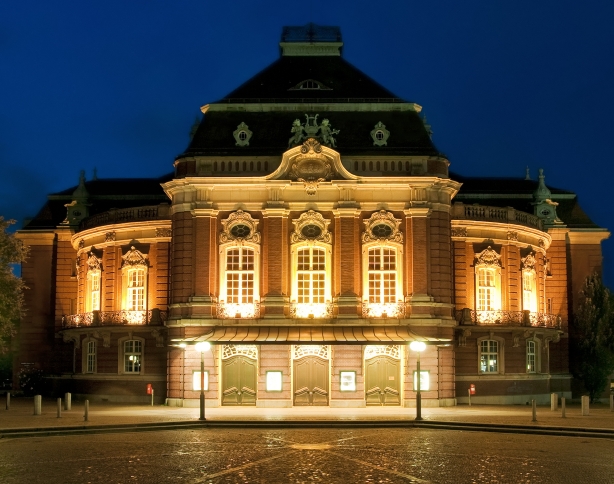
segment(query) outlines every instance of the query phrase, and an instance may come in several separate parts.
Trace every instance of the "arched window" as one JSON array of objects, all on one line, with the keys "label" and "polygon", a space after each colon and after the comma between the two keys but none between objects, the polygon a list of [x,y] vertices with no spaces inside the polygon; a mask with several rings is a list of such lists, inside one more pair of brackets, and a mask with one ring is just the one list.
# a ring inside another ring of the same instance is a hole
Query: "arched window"
[{"label": "arched window", "polygon": [[91,337],[87,337],[82,344],[82,373],[97,373],[97,340]]},{"label": "arched window", "polygon": [[534,337],[526,340],[526,373],[540,373],[541,369],[540,347],[541,349],[540,340]]},{"label": "arched window", "polygon": [[132,374],[140,374],[141,372],[143,356],[143,345],[141,340],[135,339],[123,341],[123,373]]},{"label": "arched window", "polygon": [[295,228],[291,236],[292,271],[291,316],[299,318],[327,318],[332,316],[331,277],[332,237],[327,228],[331,221],[323,218],[321,214],[310,210],[300,216],[298,220],[293,221]]},{"label": "arched window", "polygon": [[125,313],[124,318],[128,324],[145,324],[147,319],[147,310],[148,306],[147,295],[147,281],[148,267],[147,256],[139,251],[133,246],[126,254],[122,256],[123,261],[122,270],[122,309]]},{"label": "arched window", "polygon": [[101,309],[100,305],[101,301],[101,260],[92,252],[90,252],[87,262],[87,270],[88,268],[86,286],[85,307],[85,311],[88,312],[97,311]]},{"label": "arched window", "polygon": [[538,312],[537,293],[537,280],[535,267],[536,263],[536,260],[532,252],[525,257],[521,259],[522,265],[522,276],[523,304],[522,309],[534,312]]},{"label": "arched window", "polygon": [[223,229],[220,235],[220,291],[218,309],[218,318],[254,318],[259,317],[259,282],[260,234],[256,230],[258,222],[247,213],[240,210],[231,214],[228,219],[222,221]]},{"label": "arched window", "polygon": [[491,312],[501,310],[501,270],[500,255],[489,246],[487,249],[476,255],[475,268],[475,284],[476,288],[475,295],[475,305],[480,322],[489,322],[496,319]]},{"label": "arched window", "polygon": [[394,218],[392,213],[383,210],[373,214],[369,219],[364,221],[365,231],[362,236],[363,272],[363,317],[369,318],[390,317],[404,317],[404,299],[402,289],[402,269],[403,237],[399,229],[401,221]]}]

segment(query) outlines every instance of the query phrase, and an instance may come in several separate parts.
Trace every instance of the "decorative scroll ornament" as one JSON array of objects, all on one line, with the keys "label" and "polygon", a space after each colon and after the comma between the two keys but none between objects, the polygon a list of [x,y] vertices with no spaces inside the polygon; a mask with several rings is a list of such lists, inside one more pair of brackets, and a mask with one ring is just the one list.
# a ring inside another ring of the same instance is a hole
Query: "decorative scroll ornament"
[{"label": "decorative scroll ornament", "polygon": [[451,236],[454,237],[466,237],[468,236],[467,227],[455,227],[451,229]]},{"label": "decorative scroll ornament", "polygon": [[521,258],[522,268],[524,270],[528,271],[535,270],[536,262],[533,251],[526,256],[527,257]]},{"label": "decorative scroll ornament", "polygon": [[312,210],[301,214],[298,220],[293,220],[292,222],[295,228],[291,235],[291,244],[308,241],[309,242],[319,242],[327,244],[331,244],[332,237],[327,227],[330,223],[330,220],[324,219],[322,215]]},{"label": "decorative scroll ornament", "polygon": [[249,141],[253,133],[249,129],[247,125],[242,121],[237,127],[237,128],[233,133],[236,142],[236,146],[249,146]]},{"label": "decorative scroll ornament", "polygon": [[83,239],[80,239],[78,245],[79,249],[83,249],[85,247],[85,243]]},{"label": "decorative scroll ornament", "polygon": [[105,233],[105,242],[112,242],[116,240],[116,232],[112,231],[113,232],[109,232]]},{"label": "decorative scroll ornament", "polygon": [[102,260],[96,256],[93,252],[90,251],[89,256],[86,262],[87,263],[88,271],[93,271],[95,270],[100,271],[102,267],[101,264]]},{"label": "decorative scroll ornament", "polygon": [[387,146],[387,140],[391,133],[387,130],[385,125],[381,121],[376,124],[374,128],[370,133],[373,140],[373,144],[377,146]]},{"label": "decorative scroll ornament", "polygon": [[364,359],[367,360],[377,356],[383,355],[392,357],[392,358],[400,360],[401,358],[401,354],[399,345],[370,345],[365,348]]},{"label": "decorative scroll ornament", "polygon": [[475,265],[494,266],[501,267],[501,260],[500,262],[501,256],[494,250],[489,245],[488,248],[478,254],[475,254],[476,258],[476,262]]},{"label": "decorative scroll ornament", "polygon": [[258,220],[253,219],[250,214],[240,210],[230,214],[229,218],[221,221],[223,228],[219,238],[221,244],[232,242],[236,242],[240,243],[245,242],[250,242],[255,244],[259,244],[261,239],[260,234],[257,230]]},{"label": "decorative scroll ornament", "polygon": [[222,359],[228,359],[234,356],[240,355],[257,361],[258,354],[256,345],[222,345]]},{"label": "decorative scroll ornament", "polygon": [[514,231],[509,231],[508,230],[507,235],[508,240],[513,241],[518,241],[518,232]]},{"label": "decorative scroll ornament", "polygon": [[293,162],[289,172],[289,178],[303,183],[308,195],[314,195],[320,183],[331,179],[335,173],[330,161],[322,152],[321,144],[315,138],[310,138],[305,141],[301,147],[300,154],[297,155]]},{"label": "decorative scroll ornament", "polygon": [[161,227],[163,228],[156,228],[156,237],[159,238],[167,237],[171,237],[172,233],[172,229],[171,228],[167,228]]},{"label": "decorative scroll ornament", "polygon": [[388,212],[385,210],[381,210],[373,214],[369,219],[364,221],[365,227],[365,231],[362,235],[362,243],[375,242],[382,242],[387,241],[399,243],[403,243],[403,235],[399,229],[402,220],[395,219],[392,213]]},{"label": "decorative scroll ornament", "polygon": [[307,356],[317,356],[324,359],[329,359],[329,345],[293,345],[293,359],[298,359]]},{"label": "decorative scroll ornament", "polygon": [[336,147],[336,139],[332,136],[339,133],[340,131],[332,128],[328,119],[324,119],[319,126],[317,122],[318,114],[311,116],[305,114],[306,120],[305,124],[301,124],[299,119],[294,120],[291,130],[292,136],[289,140],[288,147],[292,147],[297,146],[308,138],[316,138],[323,144],[330,147]]},{"label": "decorative scroll ornament", "polygon": [[135,249],[132,245],[130,249],[126,254],[122,256],[123,262],[122,267],[129,266],[134,266],[141,265],[146,266],[148,265],[147,260],[148,256]]}]

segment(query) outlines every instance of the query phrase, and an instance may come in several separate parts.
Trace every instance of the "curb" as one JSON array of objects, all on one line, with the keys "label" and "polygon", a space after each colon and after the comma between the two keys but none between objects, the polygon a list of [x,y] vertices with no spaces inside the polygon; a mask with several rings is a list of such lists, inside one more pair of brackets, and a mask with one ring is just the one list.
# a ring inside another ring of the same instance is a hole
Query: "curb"
[{"label": "curb", "polygon": [[196,421],[158,422],[150,423],[107,425],[62,427],[4,429],[0,430],[0,439],[72,435],[175,430],[213,428],[263,428],[286,429],[311,428],[417,428],[464,431],[510,433],[533,435],[543,435],[611,439],[614,439],[614,430],[606,429],[595,429],[564,427],[543,427],[520,425],[433,421],[417,421],[413,420],[403,421],[371,420],[350,421],[336,420],[332,421],[326,420],[265,421],[247,420],[207,420],[203,422]]}]

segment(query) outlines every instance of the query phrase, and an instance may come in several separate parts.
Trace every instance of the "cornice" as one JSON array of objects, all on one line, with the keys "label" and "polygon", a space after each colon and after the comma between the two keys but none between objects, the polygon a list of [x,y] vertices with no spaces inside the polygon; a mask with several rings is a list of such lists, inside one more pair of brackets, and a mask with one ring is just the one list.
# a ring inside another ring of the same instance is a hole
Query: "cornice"
[{"label": "cornice", "polygon": [[204,115],[207,111],[214,112],[223,112],[227,111],[234,112],[250,112],[301,111],[351,112],[403,111],[413,111],[418,113],[422,111],[422,106],[412,102],[402,103],[364,103],[360,102],[354,103],[314,103],[306,102],[304,103],[217,103],[205,105],[201,107],[201,111]]},{"label": "cornice", "polygon": [[605,229],[570,229],[567,233],[567,239],[571,245],[594,244],[599,244],[610,237],[610,232]]}]

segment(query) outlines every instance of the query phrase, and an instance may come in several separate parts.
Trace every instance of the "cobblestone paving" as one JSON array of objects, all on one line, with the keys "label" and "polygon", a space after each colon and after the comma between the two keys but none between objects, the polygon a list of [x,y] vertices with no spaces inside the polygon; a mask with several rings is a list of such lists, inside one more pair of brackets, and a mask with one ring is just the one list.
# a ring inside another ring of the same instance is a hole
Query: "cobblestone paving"
[{"label": "cobblestone paving", "polygon": [[161,483],[165,482],[208,483],[512,483],[614,483],[614,440],[416,429],[289,429],[279,430],[199,429],[152,432],[0,440],[0,480],[3,484],[26,483]]}]

